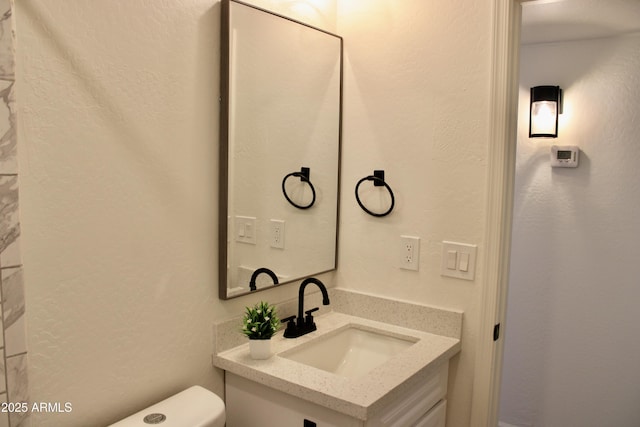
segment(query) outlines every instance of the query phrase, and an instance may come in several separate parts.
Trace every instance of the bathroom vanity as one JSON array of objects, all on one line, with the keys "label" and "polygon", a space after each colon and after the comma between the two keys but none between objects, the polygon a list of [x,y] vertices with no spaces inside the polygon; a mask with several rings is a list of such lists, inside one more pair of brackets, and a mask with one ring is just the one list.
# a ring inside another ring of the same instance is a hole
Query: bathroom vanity
[{"label": "bathroom vanity", "polygon": [[[225,371],[225,389],[228,427],[239,427],[248,425],[317,427],[330,426],[343,427],[398,426],[445,427],[449,360],[460,351],[461,313],[455,312],[338,289],[331,289],[331,310],[316,317],[317,330],[296,339],[283,338],[281,331],[272,338],[272,358],[265,360],[254,360],[250,357],[247,343],[230,338],[230,321],[217,326],[216,351],[213,364]],[[280,313],[286,312],[286,305],[278,309]]]},{"label": "bathroom vanity", "polygon": [[448,364],[443,364],[436,372],[425,379],[423,386],[416,386],[404,392],[393,393],[393,400],[368,420],[345,414],[285,393],[280,392],[255,382],[233,374],[227,374],[225,391],[227,400],[228,427],[255,425],[284,426],[327,426],[346,427],[399,426],[434,427],[444,427],[446,418],[446,393]]}]

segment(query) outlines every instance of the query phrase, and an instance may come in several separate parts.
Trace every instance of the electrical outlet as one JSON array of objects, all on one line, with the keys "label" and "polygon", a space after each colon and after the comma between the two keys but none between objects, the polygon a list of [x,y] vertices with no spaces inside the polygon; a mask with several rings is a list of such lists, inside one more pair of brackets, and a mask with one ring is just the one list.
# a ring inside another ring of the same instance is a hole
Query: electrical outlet
[{"label": "electrical outlet", "polygon": [[270,246],[273,248],[284,249],[285,225],[285,220],[278,220],[272,219],[270,222],[271,227],[270,228]]},{"label": "electrical outlet", "polygon": [[419,267],[420,237],[411,236],[400,236],[400,240],[401,242],[399,250],[400,260],[400,268],[403,269],[418,271]]}]

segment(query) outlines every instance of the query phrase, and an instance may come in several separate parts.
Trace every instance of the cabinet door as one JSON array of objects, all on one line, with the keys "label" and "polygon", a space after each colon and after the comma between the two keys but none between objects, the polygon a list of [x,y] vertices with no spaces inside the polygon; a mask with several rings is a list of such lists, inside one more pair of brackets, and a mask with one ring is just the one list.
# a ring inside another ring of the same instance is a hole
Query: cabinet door
[{"label": "cabinet door", "polygon": [[248,427],[252,426],[271,427],[363,427],[363,422],[348,416],[265,386],[230,373],[226,373],[225,382],[226,417],[226,427]]},{"label": "cabinet door", "polygon": [[369,420],[366,425],[368,427],[402,427],[415,426],[419,419],[420,420],[446,396],[448,380],[448,363],[443,363],[435,372],[426,376],[418,383],[410,389],[398,394],[392,402]]},{"label": "cabinet door", "polygon": [[442,400],[420,419],[416,423],[413,427],[445,427],[446,417],[446,400]]}]

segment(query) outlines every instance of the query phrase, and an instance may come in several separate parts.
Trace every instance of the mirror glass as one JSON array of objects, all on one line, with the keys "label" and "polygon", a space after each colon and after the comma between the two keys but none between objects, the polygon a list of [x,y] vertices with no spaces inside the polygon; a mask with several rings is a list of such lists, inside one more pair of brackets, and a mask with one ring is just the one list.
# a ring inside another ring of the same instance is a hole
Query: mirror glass
[{"label": "mirror glass", "polygon": [[[281,284],[336,268],[342,83],[342,39],[338,36],[241,2],[227,0],[222,2],[220,177],[220,298],[227,299],[251,292],[251,276],[260,269],[269,269]],[[254,283],[257,291],[274,286],[274,280],[269,273],[259,273]]]}]

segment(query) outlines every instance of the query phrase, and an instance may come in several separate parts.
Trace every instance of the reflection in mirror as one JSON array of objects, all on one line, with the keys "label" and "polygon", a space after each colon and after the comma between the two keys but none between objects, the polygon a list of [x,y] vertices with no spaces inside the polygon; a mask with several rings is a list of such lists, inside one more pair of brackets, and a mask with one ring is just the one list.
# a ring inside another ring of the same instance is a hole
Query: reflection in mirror
[{"label": "reflection in mirror", "polygon": [[[226,299],[281,284],[336,268],[342,80],[342,41],[340,37],[250,5],[235,0],[223,0],[222,7],[220,173],[220,298]],[[274,274],[259,274],[268,271]]]}]

